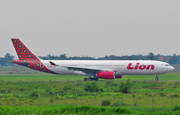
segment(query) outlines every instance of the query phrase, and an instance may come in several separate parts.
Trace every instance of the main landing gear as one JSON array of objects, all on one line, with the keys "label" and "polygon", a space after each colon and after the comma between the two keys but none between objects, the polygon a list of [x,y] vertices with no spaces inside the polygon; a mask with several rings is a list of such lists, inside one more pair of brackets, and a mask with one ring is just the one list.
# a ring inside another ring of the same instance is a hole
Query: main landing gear
[{"label": "main landing gear", "polygon": [[155,80],[158,81],[159,80],[158,76],[160,75],[156,75],[156,76]]},{"label": "main landing gear", "polygon": [[92,76],[88,76],[88,78],[84,78],[84,81],[94,81],[92,80],[97,81],[98,81],[98,78],[96,76],[90,77]]}]

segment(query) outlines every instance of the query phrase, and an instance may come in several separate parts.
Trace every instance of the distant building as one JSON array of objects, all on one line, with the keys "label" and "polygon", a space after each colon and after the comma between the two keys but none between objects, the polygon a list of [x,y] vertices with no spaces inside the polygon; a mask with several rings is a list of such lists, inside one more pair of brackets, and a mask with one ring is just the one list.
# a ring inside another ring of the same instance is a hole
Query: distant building
[{"label": "distant building", "polygon": [[159,60],[164,62],[168,62],[170,58],[171,59],[170,57],[159,57]]}]

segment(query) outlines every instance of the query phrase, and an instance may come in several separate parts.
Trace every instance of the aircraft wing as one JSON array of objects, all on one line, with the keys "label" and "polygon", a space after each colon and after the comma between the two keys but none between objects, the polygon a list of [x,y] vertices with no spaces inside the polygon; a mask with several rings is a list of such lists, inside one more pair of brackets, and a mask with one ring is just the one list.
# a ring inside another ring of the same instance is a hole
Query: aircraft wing
[{"label": "aircraft wing", "polygon": [[62,66],[60,67],[65,67],[69,69],[70,70],[83,71],[81,72],[88,73],[97,73],[101,71],[102,71],[102,70],[95,68],[79,67],[75,66]]},{"label": "aircraft wing", "polygon": [[82,66],[84,67],[80,66],[63,66],[57,65],[51,61],[49,63],[52,65],[62,67],[68,68],[70,70],[83,71],[81,72],[88,73],[97,73],[101,71],[113,71],[115,70],[102,69],[90,67],[86,67]]}]

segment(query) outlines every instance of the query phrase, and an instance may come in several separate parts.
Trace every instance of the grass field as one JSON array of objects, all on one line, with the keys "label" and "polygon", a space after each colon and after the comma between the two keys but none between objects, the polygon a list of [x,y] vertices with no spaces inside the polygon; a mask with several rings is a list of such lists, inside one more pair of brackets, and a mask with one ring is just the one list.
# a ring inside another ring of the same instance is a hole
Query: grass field
[{"label": "grass field", "polygon": [[[176,107],[180,109],[180,65],[174,65],[175,71],[169,73],[173,74],[165,74],[159,76],[160,81],[155,81],[155,75],[126,75],[121,79],[108,80],[100,79],[97,82],[91,81],[84,82],[83,79],[88,76],[68,75],[54,75],[36,71],[28,68],[18,67],[18,69],[14,71],[14,67],[0,67],[0,106],[0,114],[3,115],[25,115],[40,115],[59,114],[70,115],[93,114],[106,115],[113,114],[111,115],[125,114],[154,114],[163,115],[165,114],[176,115],[180,114],[180,111],[171,111]],[[110,101],[110,105],[106,107],[101,106],[102,101],[107,99],[111,100]],[[122,93],[121,88],[128,88],[128,93]],[[112,107],[113,103],[121,104],[116,107]],[[90,90],[86,91],[85,88],[92,89],[96,89],[92,91]],[[135,95],[133,104],[133,94]],[[130,83],[125,82],[129,79]],[[19,99],[19,94],[22,96]],[[38,99],[38,94],[41,96]],[[173,99],[171,96],[173,92]],[[56,97],[58,92],[58,98]],[[153,99],[151,98],[153,93]],[[152,109],[154,112],[152,113]]]},{"label": "grass field", "polygon": [[[179,106],[180,100],[180,74],[171,73],[173,74],[168,74],[160,75],[159,77],[161,81],[155,81],[155,75],[129,75],[123,76],[123,79],[107,80],[100,79],[97,82],[91,81],[84,82],[83,79],[87,76],[63,75],[54,75],[50,74],[36,75],[24,74],[20,75],[12,74],[13,75],[5,74],[7,75],[1,74],[0,77],[0,94],[2,94],[2,99],[0,96],[0,104],[3,105],[0,109],[1,114],[33,114],[39,114],[43,115],[56,113],[57,114],[92,114],[96,112],[100,115],[108,114],[110,113],[115,115],[120,113],[116,111],[124,111],[123,115],[124,114],[152,114],[152,103],[153,101],[154,107],[154,114],[180,114],[178,111],[170,112],[176,105]],[[111,102],[111,107],[114,102],[121,103],[120,110],[115,110],[109,106],[105,109],[108,111],[103,111],[97,112],[96,109],[101,108],[101,104],[103,99],[109,99]],[[121,89],[123,85],[129,87],[128,93],[122,93],[120,89]],[[85,107],[90,108],[86,111],[80,112],[78,111],[82,109],[80,105],[86,105]],[[92,91],[86,91],[84,87],[91,87],[99,89]],[[135,96],[134,99],[134,107],[133,104],[133,92]],[[131,80],[128,84],[126,84],[128,79]],[[63,112],[60,110],[62,104]],[[40,98],[38,100],[38,94],[40,94]],[[170,96],[173,92],[173,98]],[[19,105],[22,107],[14,107]],[[19,94],[22,96],[19,99]],[[58,98],[56,97],[58,92]],[[77,93],[77,99],[75,98]],[[152,101],[152,95],[154,96]],[[99,107],[93,107],[94,105]],[[94,97],[96,93],[96,98]],[[113,97],[115,93],[115,98]],[[77,103],[77,107],[75,106]]]},{"label": "grass field", "polygon": [[[132,109],[134,104],[136,110],[141,110],[141,108],[147,110],[152,110],[152,95],[153,93],[153,98],[154,110],[159,111],[172,111],[172,101],[173,103],[173,108],[175,105],[179,105],[180,101],[180,92],[179,94],[180,88],[180,81],[163,81],[159,82],[150,80],[142,80],[142,78],[138,79],[141,81],[133,80],[134,81],[109,80],[103,80],[95,82],[87,81],[85,82],[81,80],[75,80],[71,78],[72,81],[69,80],[65,82],[59,82],[51,81],[47,82],[42,80],[35,82],[18,82],[20,81],[15,82],[10,80],[12,76],[8,79],[9,76],[7,76],[7,82],[0,81],[0,94],[2,94],[2,98],[0,98],[0,104],[8,106],[15,106],[22,105],[20,106],[34,105],[38,106],[39,105],[53,105],[57,104],[86,105],[94,106],[95,105],[100,106],[103,99],[109,99],[111,102],[110,106],[115,102],[121,103],[120,107],[121,106]],[[127,92],[125,94],[122,90],[122,88],[127,88]],[[133,104],[133,98],[132,94],[135,94],[134,100]],[[170,97],[173,92],[173,98]],[[58,98],[56,97],[58,92]],[[22,96],[19,98],[19,94]],[[38,94],[41,96],[38,98]],[[77,93],[77,99],[75,98]],[[96,98],[94,97],[96,93]],[[113,97],[115,93],[115,98]],[[25,81],[28,79],[24,79]],[[175,76],[175,74],[172,75]],[[47,75],[42,75],[45,76]]]},{"label": "grass field", "polygon": [[[117,115],[121,114],[126,115],[132,114],[133,115],[176,115],[180,114],[180,111],[168,112],[155,112],[149,111],[133,110],[129,108],[123,107],[116,107],[118,108],[110,107],[101,107],[89,106],[85,106],[63,105],[59,105],[58,107],[55,105],[48,105],[46,106],[37,107],[35,106],[25,106],[21,107],[9,106],[8,107],[6,106],[0,107],[0,114],[3,115],[61,115],[80,115],[84,114],[91,115]],[[166,109],[168,108],[164,108],[162,109]]]},{"label": "grass field", "polygon": [[[10,74],[4,75],[5,74],[1,75],[0,73],[0,80],[3,81],[66,81],[79,80],[83,81],[84,78],[88,76],[71,75],[55,75],[51,74],[37,75],[32,75],[28,74],[16,75],[17,74],[8,75]],[[115,79],[111,81],[128,80],[126,79],[135,80],[153,80],[155,79],[155,75],[126,75],[121,79]],[[180,80],[180,74],[164,74],[159,76],[159,80]],[[107,81],[108,80],[100,79],[99,80]]]}]

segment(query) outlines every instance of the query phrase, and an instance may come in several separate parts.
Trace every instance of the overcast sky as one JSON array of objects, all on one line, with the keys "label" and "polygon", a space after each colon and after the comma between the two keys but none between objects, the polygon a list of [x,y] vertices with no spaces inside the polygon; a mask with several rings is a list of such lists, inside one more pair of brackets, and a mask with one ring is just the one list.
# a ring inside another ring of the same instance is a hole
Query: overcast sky
[{"label": "overcast sky", "polygon": [[119,56],[126,55],[139,54],[147,55],[150,51],[155,54],[172,55],[175,53],[180,54],[180,0],[0,0],[0,38],[1,42],[0,49],[0,57],[3,57],[7,53],[9,53],[16,56],[15,51],[10,39],[13,37],[18,38],[37,56],[45,56],[49,54],[54,55],[58,55],[66,53],[68,57],[71,56],[83,56],[102,57],[106,55],[115,55]]}]

